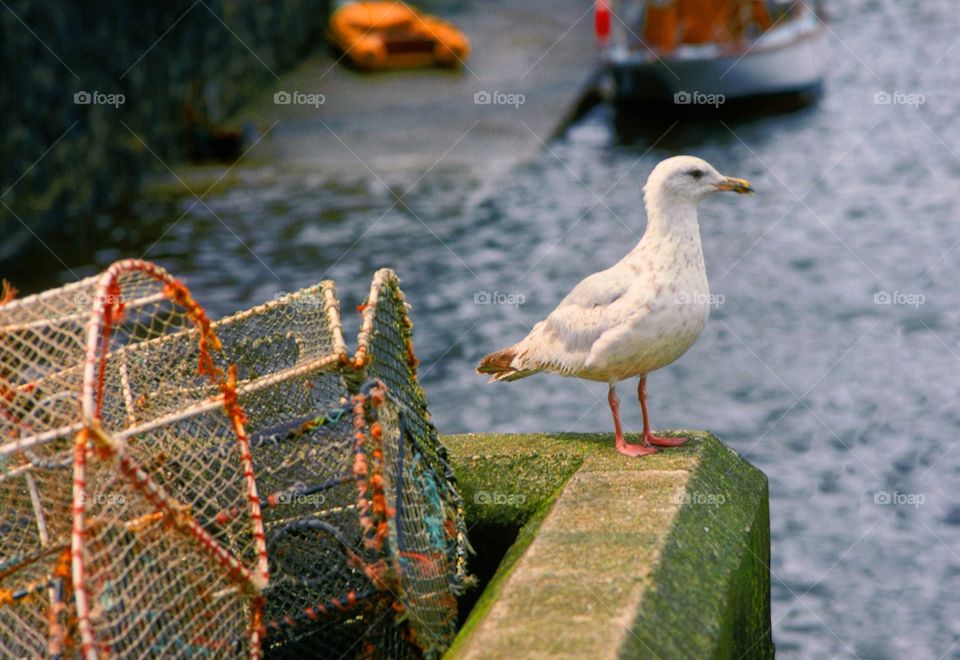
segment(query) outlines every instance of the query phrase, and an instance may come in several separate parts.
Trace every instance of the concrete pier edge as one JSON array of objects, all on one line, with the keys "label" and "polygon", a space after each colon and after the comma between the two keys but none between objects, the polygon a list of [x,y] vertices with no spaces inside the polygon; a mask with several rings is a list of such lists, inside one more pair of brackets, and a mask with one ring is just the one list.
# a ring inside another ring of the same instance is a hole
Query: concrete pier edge
[{"label": "concrete pier edge", "polygon": [[444,437],[467,506],[468,524],[487,534],[512,527],[521,529],[463,626],[447,657],[471,658],[555,656],[628,657],[773,658],[775,648],[770,634],[769,513],[766,476],[707,432],[683,431],[692,440],[685,446],[641,459],[628,459],[615,453],[611,434],[475,434]]}]

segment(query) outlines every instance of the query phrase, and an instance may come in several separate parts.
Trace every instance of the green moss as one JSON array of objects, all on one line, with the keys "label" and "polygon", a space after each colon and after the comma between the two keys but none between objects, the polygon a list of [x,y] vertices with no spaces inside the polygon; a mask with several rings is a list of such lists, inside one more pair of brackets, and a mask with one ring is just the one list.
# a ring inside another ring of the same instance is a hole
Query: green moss
[{"label": "green moss", "polygon": [[621,657],[655,654],[661,657],[738,658],[773,658],[774,651],[770,630],[769,574],[769,517],[766,476],[714,439],[702,446],[701,462],[687,483],[685,503],[678,513],[652,577],[653,586],[644,594],[644,600],[621,652]]},{"label": "green moss", "polygon": [[504,446],[498,443],[476,442],[476,436],[452,436],[444,439],[458,482],[458,487],[465,503],[468,520],[519,526],[523,524],[549,499],[553,497],[583,462],[582,454],[572,448],[556,451],[538,447],[534,444]]}]

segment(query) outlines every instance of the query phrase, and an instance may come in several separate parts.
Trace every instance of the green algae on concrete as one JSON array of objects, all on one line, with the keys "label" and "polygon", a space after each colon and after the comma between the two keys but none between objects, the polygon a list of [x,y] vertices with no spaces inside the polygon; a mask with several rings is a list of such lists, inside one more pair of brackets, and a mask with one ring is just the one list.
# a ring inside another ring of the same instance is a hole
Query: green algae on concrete
[{"label": "green algae on concrete", "polygon": [[610,435],[463,435],[444,438],[467,505],[468,523],[524,526],[468,618],[449,653],[451,657],[481,658],[531,656],[772,658],[769,599],[769,525],[765,476],[707,433],[685,432],[692,440],[686,447],[666,450],[644,459],[629,459],[615,453]]}]

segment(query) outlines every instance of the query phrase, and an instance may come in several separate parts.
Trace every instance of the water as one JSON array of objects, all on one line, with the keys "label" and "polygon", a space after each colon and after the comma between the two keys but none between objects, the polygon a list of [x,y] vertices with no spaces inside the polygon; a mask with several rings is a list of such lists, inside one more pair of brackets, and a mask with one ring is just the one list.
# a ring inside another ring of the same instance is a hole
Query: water
[{"label": "water", "polygon": [[[217,189],[191,210],[192,198],[147,199],[134,207],[135,221],[117,227],[106,217],[94,252],[72,269],[82,276],[120,256],[143,253],[182,275],[213,314],[224,314],[329,276],[337,280],[351,337],[357,324],[352,308],[361,301],[376,267],[397,268],[413,309],[421,375],[441,431],[610,431],[604,386],[545,376],[507,385],[485,385],[472,371],[481,355],[518,339],[581,278],[618,260],[644,229],[639,186],[656,161],[682,151],[701,155],[727,174],[748,178],[761,193],[756,197],[717,196],[700,209],[704,248],[717,307],[701,340],[684,358],[650,378],[652,414],[657,428],[708,428],[770,475],[774,635],[782,658],[960,658],[960,536],[958,367],[960,363],[960,227],[955,183],[960,176],[959,51],[955,2],[856,1],[834,5],[827,95],[817,107],[795,114],[736,122],[637,123],[599,106],[536,158],[494,182],[472,170],[439,166],[417,183],[420,172],[394,174],[386,183],[259,167],[239,170],[235,184]],[[8,275],[30,288],[72,278],[60,263],[40,256]],[[638,405],[624,405],[627,430],[641,429]],[[903,92],[892,104],[875,104],[876,93]],[[925,96],[917,108],[905,94]],[[632,388],[625,383],[621,396],[628,403]],[[393,202],[413,184],[402,205]]]}]

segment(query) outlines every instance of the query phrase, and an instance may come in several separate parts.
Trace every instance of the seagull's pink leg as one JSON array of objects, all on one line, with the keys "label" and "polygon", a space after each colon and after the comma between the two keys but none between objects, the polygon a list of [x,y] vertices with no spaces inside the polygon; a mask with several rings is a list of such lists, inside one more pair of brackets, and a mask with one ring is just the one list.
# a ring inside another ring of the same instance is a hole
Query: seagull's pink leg
[{"label": "seagull's pink leg", "polygon": [[619,400],[615,391],[615,386],[612,382],[609,387],[608,396],[608,401],[613,417],[615,432],[616,448],[619,453],[629,456],[642,456],[651,454],[657,452],[656,448],[647,444],[635,444],[627,443],[623,436],[619,415]]},{"label": "seagull's pink leg", "polygon": [[645,441],[656,446],[671,447],[683,445],[688,439],[683,437],[675,438],[660,437],[653,434],[650,426],[646,401],[646,375],[642,375],[640,379],[638,387],[638,397],[641,405],[644,429],[643,434]]}]

